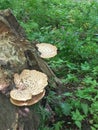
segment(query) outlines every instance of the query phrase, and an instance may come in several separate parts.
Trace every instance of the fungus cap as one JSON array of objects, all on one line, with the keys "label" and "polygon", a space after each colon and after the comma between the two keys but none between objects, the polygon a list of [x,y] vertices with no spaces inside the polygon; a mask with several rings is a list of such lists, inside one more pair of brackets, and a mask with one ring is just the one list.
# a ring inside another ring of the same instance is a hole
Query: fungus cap
[{"label": "fungus cap", "polygon": [[57,56],[57,47],[53,45],[45,43],[40,43],[42,44],[36,44],[36,48],[37,47],[39,52],[41,53],[40,57],[45,58],[50,58],[55,56],[56,54]]},{"label": "fungus cap", "polygon": [[17,73],[15,73],[14,76],[14,82],[16,86],[16,88],[21,89],[21,90],[25,89],[25,86],[22,81],[19,74]]},{"label": "fungus cap", "polygon": [[25,101],[18,101],[11,98],[10,99],[11,103],[17,106],[28,106],[32,105],[36,103],[43,98],[45,94],[45,89],[43,92],[35,96],[32,96],[32,99]]},{"label": "fungus cap", "polygon": [[14,76],[14,83],[17,85],[19,85],[21,81],[20,77],[18,73],[15,73]]},{"label": "fungus cap", "polygon": [[26,101],[31,99],[32,98],[32,94],[30,93],[31,92],[26,89],[22,90],[16,89],[14,89],[10,91],[10,96],[13,100],[22,101]]},{"label": "fungus cap", "polygon": [[[24,69],[19,76],[20,77],[19,81],[21,81],[23,85],[24,87],[25,85],[25,89],[27,89],[33,94],[31,95],[36,95],[42,92],[43,92],[43,90],[48,84],[47,79],[48,81],[47,75],[44,74],[44,73],[34,70],[32,70]],[[14,79],[14,81],[16,81],[18,80]],[[16,86],[18,89],[19,87],[18,85],[18,88],[16,84]],[[18,76],[14,77],[15,78],[17,77]],[[14,83],[18,84],[16,82]]]}]

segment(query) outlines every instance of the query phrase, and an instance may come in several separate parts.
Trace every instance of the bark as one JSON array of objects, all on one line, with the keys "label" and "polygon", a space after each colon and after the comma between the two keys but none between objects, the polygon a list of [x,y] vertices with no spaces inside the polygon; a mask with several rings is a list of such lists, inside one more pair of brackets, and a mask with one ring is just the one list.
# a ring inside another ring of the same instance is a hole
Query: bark
[{"label": "bark", "polygon": [[[15,50],[16,48],[15,53],[19,53],[17,52],[18,50],[20,54],[20,55],[24,55],[23,54],[23,52],[26,59],[25,63],[21,63],[19,64],[14,60],[13,62],[0,60],[0,68],[2,68],[4,72],[6,72],[10,81],[10,85],[8,90],[5,91],[7,92],[1,92],[0,95],[0,130],[37,130],[40,122],[40,117],[37,113],[35,107],[37,105],[34,105],[30,107],[28,107],[30,110],[29,114],[23,113],[21,112],[24,112],[25,107],[17,107],[11,104],[10,101],[9,93],[12,88],[15,87],[13,81],[13,74],[16,72],[21,72],[24,68],[33,69],[35,69],[44,72],[48,77],[49,84],[48,88],[48,90],[50,85],[56,89],[60,87],[62,85],[58,78],[57,78],[53,72],[49,67],[45,61],[39,57],[35,44],[32,43],[32,45],[26,38],[25,32],[23,29],[19,24],[10,9],[8,9],[6,10],[0,11],[0,35],[3,35],[1,34],[6,33],[9,40],[9,37],[14,37],[14,41],[12,38],[13,43],[11,43],[12,49],[14,46]],[[13,58],[12,52],[10,56],[12,56]],[[2,59],[1,54],[0,57]],[[22,57],[23,59],[24,57],[22,56]],[[19,48],[19,50],[17,49]],[[20,52],[21,50],[21,54]],[[6,39],[6,36],[5,37]],[[5,45],[4,46],[5,48]],[[15,55],[14,56],[15,58]],[[23,114],[20,114],[21,113]]]}]

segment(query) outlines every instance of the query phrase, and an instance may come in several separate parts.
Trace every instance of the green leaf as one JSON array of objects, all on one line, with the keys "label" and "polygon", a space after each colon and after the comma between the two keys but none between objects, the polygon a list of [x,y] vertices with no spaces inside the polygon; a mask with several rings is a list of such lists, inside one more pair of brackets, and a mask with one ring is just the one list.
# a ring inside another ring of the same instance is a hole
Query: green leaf
[{"label": "green leaf", "polygon": [[61,109],[64,115],[69,115],[70,114],[71,108],[70,104],[66,103],[61,103]]},{"label": "green leaf", "polygon": [[88,104],[84,103],[81,103],[81,106],[84,113],[86,116],[88,113],[89,108],[88,110]]},{"label": "green leaf", "polygon": [[54,130],[61,130],[62,129],[63,121],[59,121],[55,124],[54,125]]},{"label": "green leaf", "polygon": [[94,124],[94,127],[97,128],[98,128],[98,124]]},{"label": "green leaf", "polygon": [[87,71],[90,70],[90,67],[88,63],[86,61],[83,65],[83,63],[81,64],[81,68],[83,71]]},{"label": "green leaf", "polygon": [[82,121],[84,117],[83,114],[82,116],[78,109],[75,110],[77,111],[73,111],[72,114],[72,119],[75,121]]},{"label": "green leaf", "polygon": [[81,129],[81,122],[79,121],[75,121],[75,123],[77,126],[77,127]]},{"label": "green leaf", "polygon": [[96,130],[96,128],[92,127],[91,126],[91,130]]}]

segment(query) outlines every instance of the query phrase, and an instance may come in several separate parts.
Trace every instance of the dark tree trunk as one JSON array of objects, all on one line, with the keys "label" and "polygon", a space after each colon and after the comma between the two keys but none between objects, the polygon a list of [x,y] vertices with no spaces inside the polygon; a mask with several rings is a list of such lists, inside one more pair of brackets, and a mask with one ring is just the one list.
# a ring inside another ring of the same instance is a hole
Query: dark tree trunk
[{"label": "dark tree trunk", "polygon": [[[25,68],[31,69],[35,69],[43,72],[48,76],[49,86],[53,86],[55,88],[60,88],[58,87],[62,85],[61,84],[59,80],[52,71],[44,60],[40,58],[38,54],[34,43],[31,44],[26,38],[26,36],[24,31],[15,18],[10,9],[8,9],[6,10],[0,11],[0,35],[5,34],[3,33],[7,34],[7,37],[14,37],[14,42],[13,46],[15,46],[17,53],[17,48],[18,48],[23,51],[26,59],[26,61],[25,63],[21,63],[21,65],[16,65],[16,63],[12,62],[14,63],[5,62],[1,60],[0,61],[0,68],[1,68],[9,74],[10,84],[9,88],[6,93],[5,91],[2,95],[2,91],[0,94],[0,130],[38,130],[38,128],[40,121],[40,117],[37,113],[35,108],[34,110],[34,106],[29,107],[30,111],[28,115],[24,116],[23,116],[18,113],[26,108],[24,107],[17,107],[11,104],[9,98],[9,94],[10,90],[14,87],[13,78],[13,74],[16,72],[20,72]],[[1,54],[0,57],[2,60]],[[11,55],[12,57],[14,56],[12,55]],[[3,54],[3,51],[2,52]]]}]

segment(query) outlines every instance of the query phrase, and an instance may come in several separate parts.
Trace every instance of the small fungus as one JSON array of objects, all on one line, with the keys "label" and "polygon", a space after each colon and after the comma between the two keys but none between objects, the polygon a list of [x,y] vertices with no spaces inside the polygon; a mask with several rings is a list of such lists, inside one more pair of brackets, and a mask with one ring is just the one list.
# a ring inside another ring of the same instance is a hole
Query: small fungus
[{"label": "small fungus", "polygon": [[55,56],[56,54],[57,56],[57,47],[53,45],[46,43],[42,43],[40,44],[36,44],[36,48],[37,47],[39,52],[41,53],[40,57],[45,58],[50,58]]}]

